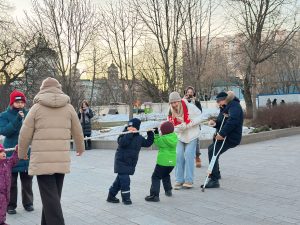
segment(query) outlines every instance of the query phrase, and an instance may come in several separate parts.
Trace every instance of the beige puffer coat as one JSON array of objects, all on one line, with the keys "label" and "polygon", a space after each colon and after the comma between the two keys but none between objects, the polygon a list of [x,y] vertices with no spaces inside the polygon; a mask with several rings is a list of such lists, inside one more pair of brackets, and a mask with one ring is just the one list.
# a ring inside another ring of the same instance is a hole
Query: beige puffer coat
[{"label": "beige puffer coat", "polygon": [[61,87],[57,80],[48,77],[43,83],[40,92],[35,96],[34,103],[35,103],[29,112],[22,126],[19,137],[19,158],[23,159],[26,155],[28,147],[31,143],[31,149],[29,169],[29,175],[43,175],[57,173],[65,174],[70,172],[70,143],[71,135],[75,142],[77,152],[84,152],[84,140],[81,126],[77,115],[73,107],[70,103],[70,98],[62,92]]}]

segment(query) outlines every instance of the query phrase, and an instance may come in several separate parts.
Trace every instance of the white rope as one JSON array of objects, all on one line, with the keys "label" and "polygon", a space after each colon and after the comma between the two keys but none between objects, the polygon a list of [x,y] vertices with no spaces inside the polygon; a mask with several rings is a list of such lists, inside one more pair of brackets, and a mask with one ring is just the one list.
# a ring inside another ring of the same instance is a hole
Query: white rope
[{"label": "white rope", "polygon": [[[99,135],[91,137],[87,137],[83,139],[85,140],[95,140],[101,138],[113,136],[123,135],[131,133],[144,133],[150,131],[154,131],[154,129],[149,129],[145,130],[134,131],[118,132]],[[5,149],[6,152],[13,151],[16,149],[14,148],[9,148]],[[69,141],[74,142],[73,138],[72,140]]]}]

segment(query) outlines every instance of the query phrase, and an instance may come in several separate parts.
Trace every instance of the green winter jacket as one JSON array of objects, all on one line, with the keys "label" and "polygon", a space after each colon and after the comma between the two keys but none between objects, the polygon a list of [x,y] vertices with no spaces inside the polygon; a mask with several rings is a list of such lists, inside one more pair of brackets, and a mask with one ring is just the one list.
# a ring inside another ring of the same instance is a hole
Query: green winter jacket
[{"label": "green winter jacket", "polygon": [[155,136],[154,143],[158,148],[159,149],[157,157],[157,164],[161,166],[176,166],[176,148],[178,140],[178,138],[177,136],[174,132],[169,134],[160,136],[161,135],[157,134]]}]

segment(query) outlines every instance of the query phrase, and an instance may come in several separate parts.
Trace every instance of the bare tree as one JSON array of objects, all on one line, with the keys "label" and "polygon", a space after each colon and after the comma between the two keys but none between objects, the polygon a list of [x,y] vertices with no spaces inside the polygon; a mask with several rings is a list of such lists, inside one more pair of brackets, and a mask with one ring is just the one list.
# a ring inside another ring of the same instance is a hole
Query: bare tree
[{"label": "bare tree", "polygon": [[136,52],[141,36],[141,25],[139,24],[138,15],[131,5],[131,1],[124,1],[120,0],[113,4],[111,3],[107,8],[103,10],[102,18],[103,24],[102,38],[106,41],[110,55],[114,63],[115,63],[119,70],[123,96],[128,104],[130,109],[129,116],[131,119],[133,116],[133,108],[136,78]]},{"label": "bare tree", "polygon": [[49,41],[53,45],[51,46],[58,54],[59,60],[57,61],[59,70],[60,72],[63,89],[67,94],[71,96],[73,106],[74,105],[78,105],[79,97],[75,97],[80,90],[77,85],[80,79],[80,73],[78,73],[78,64],[83,60],[84,60],[82,56],[93,39],[99,24],[96,15],[96,11],[95,7],[90,0],[44,0],[40,1],[34,0],[32,1],[34,16],[33,18],[27,14],[28,27],[32,30],[36,30],[42,33]]},{"label": "bare tree", "polygon": [[168,92],[172,91],[176,88],[177,76],[178,57],[180,50],[180,36],[182,32],[183,26],[186,20],[186,7],[185,1],[181,0],[134,0],[135,7],[140,17],[143,21],[147,28],[148,32],[150,32],[156,41],[163,64],[162,64],[164,72],[166,86],[168,86]]},{"label": "bare tree", "polygon": [[241,40],[243,43],[243,47],[247,57],[245,60],[247,64],[244,79],[244,94],[247,110],[247,114],[256,118],[256,113],[257,77],[256,70],[257,66],[270,58],[286,45],[293,37],[299,29],[299,24],[297,1],[295,0],[229,0],[228,3],[232,14],[241,35]]},{"label": "bare tree", "polygon": [[30,58],[24,58],[25,52],[31,48],[34,44],[35,35],[33,33],[31,37],[25,35],[21,32],[19,27],[15,25],[15,24],[12,20],[10,23],[10,29],[1,30],[2,35],[0,37],[0,91],[2,99],[0,105],[0,109],[2,110],[7,107],[9,100],[8,96],[11,89],[17,86],[17,82],[29,66],[29,62]]},{"label": "bare tree", "polygon": [[193,85],[198,94],[203,94],[203,89],[207,89],[204,83],[199,82],[201,78],[205,72],[208,56],[211,49],[211,43],[214,38],[216,34],[212,35],[212,19],[213,13],[216,7],[211,0],[189,0],[187,3],[187,19],[184,25],[183,34],[184,39],[183,44],[183,64],[184,86]]}]

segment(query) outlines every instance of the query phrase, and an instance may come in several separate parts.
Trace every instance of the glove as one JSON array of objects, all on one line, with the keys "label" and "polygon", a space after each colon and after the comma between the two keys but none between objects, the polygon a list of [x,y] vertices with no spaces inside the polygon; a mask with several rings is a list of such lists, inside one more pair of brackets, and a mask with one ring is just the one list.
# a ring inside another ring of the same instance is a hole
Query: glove
[{"label": "glove", "polygon": [[157,134],[159,134],[159,131],[157,127],[154,128],[154,133]]}]

